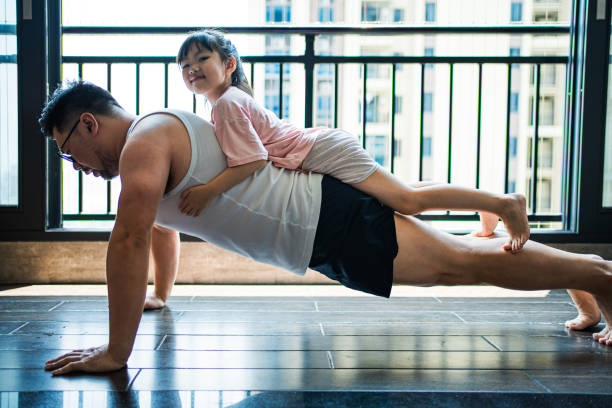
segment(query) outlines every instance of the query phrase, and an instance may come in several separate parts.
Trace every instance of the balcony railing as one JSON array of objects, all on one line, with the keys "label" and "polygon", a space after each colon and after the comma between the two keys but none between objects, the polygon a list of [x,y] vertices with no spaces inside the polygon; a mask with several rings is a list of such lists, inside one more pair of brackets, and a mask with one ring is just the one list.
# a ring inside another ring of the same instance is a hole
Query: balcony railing
[{"label": "balcony railing", "polygon": [[[478,68],[478,89],[475,187],[480,188],[481,111],[483,71],[484,64],[496,64],[507,66],[505,169],[503,184],[505,192],[509,192],[510,133],[512,66],[531,65],[534,70],[534,86],[533,133],[531,137],[531,180],[538,180],[538,159],[539,153],[541,68],[546,65],[553,64],[565,65],[567,73],[568,56],[365,56],[319,55],[315,52],[315,38],[321,35],[331,36],[352,34],[366,35],[464,34],[569,34],[569,26],[515,26],[478,27],[445,27],[435,26],[401,27],[235,27],[223,29],[226,33],[268,35],[290,34],[304,36],[305,50],[303,55],[243,55],[242,60],[250,65],[251,82],[255,77],[256,64],[279,64],[279,113],[283,113],[283,64],[303,64],[305,74],[304,123],[307,128],[313,126],[313,97],[315,84],[314,71],[318,64],[333,64],[334,90],[334,126],[338,125],[338,103],[339,67],[345,64],[360,64],[362,68],[361,132],[364,148],[367,141],[367,115],[368,64],[383,64],[390,67],[391,73],[388,86],[391,94],[390,125],[390,171],[395,169],[396,74],[398,66],[412,65],[420,69],[419,180],[423,179],[424,142],[423,123],[424,89],[426,66],[443,64],[449,67],[449,100],[447,174],[446,181],[451,183],[451,162],[457,158],[452,157],[453,126],[453,89],[454,67],[460,64],[475,64]],[[83,64],[104,64],[106,68],[107,88],[111,93],[111,76],[113,64],[133,64],[136,88],[135,114],[140,114],[140,85],[141,65],[151,63],[162,64],[164,68],[164,106],[168,108],[168,67],[175,64],[175,56],[59,56],[60,64],[76,64],[78,68],[78,77],[83,78]],[[98,35],[103,34],[186,34],[198,27],[62,27],[62,34]],[[93,214],[86,213],[83,208],[83,175],[78,173],[78,210],[74,213],[60,215],[57,226],[61,226],[61,220],[113,220],[115,215],[112,210],[111,182],[107,182],[106,212]],[[530,206],[529,221],[534,222],[559,222],[564,220],[563,214],[542,214],[537,212],[538,182],[531,182],[529,194]],[[421,218],[431,220],[477,220],[477,214],[447,214],[422,214]],[[60,213],[59,192],[61,187],[58,182],[55,193],[51,192],[50,197],[56,197],[55,209]],[[51,171],[62,172],[58,160],[50,160]],[[194,97],[193,108],[195,113],[196,102]]]}]

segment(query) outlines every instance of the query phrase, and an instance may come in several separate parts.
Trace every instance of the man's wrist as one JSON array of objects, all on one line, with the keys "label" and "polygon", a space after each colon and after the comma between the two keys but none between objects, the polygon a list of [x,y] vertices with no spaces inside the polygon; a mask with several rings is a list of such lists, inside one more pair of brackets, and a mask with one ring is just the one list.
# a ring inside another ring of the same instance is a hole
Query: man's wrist
[{"label": "man's wrist", "polygon": [[132,350],[132,348],[126,345],[121,346],[119,345],[114,345],[109,343],[107,347],[107,351],[110,358],[119,365],[126,365]]}]

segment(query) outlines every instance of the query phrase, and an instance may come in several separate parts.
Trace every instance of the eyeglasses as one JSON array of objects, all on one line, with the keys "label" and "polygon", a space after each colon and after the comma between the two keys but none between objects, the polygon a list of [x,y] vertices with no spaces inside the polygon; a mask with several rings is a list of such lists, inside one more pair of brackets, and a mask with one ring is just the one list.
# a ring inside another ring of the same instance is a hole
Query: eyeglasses
[{"label": "eyeglasses", "polygon": [[75,161],[72,156],[72,155],[64,153],[63,152],[63,148],[68,140],[69,139],[79,123],[80,123],[80,117],[71,129],[66,138],[62,144],[57,152],[58,156],[65,160],[70,161],[68,162],[73,162]]}]

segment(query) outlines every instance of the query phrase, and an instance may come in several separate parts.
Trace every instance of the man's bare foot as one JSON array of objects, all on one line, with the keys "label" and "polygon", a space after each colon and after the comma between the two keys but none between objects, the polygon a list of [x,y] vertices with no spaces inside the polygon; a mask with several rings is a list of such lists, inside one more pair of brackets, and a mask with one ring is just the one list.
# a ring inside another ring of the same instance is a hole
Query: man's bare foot
[{"label": "man's bare foot", "polygon": [[471,234],[477,237],[490,237],[494,232],[500,218],[495,214],[487,212],[481,211],[479,213],[481,224],[481,229]]},{"label": "man's bare foot", "polygon": [[577,290],[568,290],[568,292],[572,298],[578,310],[578,316],[571,320],[565,321],[565,327],[572,330],[582,330],[597,325],[601,319],[601,313],[594,297],[588,292]]},{"label": "man's bare foot", "polygon": [[500,216],[510,236],[509,241],[502,247],[505,249],[515,253],[521,249],[530,236],[530,232],[526,210],[526,200],[524,195],[516,193],[511,193],[504,196],[505,209]]},{"label": "man's bare foot", "polygon": [[144,310],[148,310],[159,309],[165,307],[165,301],[155,295],[147,295],[144,305]]}]

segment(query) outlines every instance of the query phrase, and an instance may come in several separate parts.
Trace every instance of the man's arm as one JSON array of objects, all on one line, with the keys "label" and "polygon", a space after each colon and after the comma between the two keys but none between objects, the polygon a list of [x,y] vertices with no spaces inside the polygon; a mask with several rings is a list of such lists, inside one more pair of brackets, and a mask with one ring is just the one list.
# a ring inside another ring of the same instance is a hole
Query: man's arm
[{"label": "man's arm", "polygon": [[54,375],[63,374],[73,371],[83,371],[94,372],[115,370],[124,367],[131,352],[142,313],[146,291],[148,272],[149,253],[151,244],[151,232],[159,203],[165,190],[170,168],[170,149],[163,140],[172,140],[167,135],[144,131],[132,135],[123,150],[120,162],[120,170],[122,185],[115,225],[112,232],[108,248],[106,265],[107,275],[110,328],[110,337],[108,346],[73,352],[47,363],[46,369],[53,370]]}]

